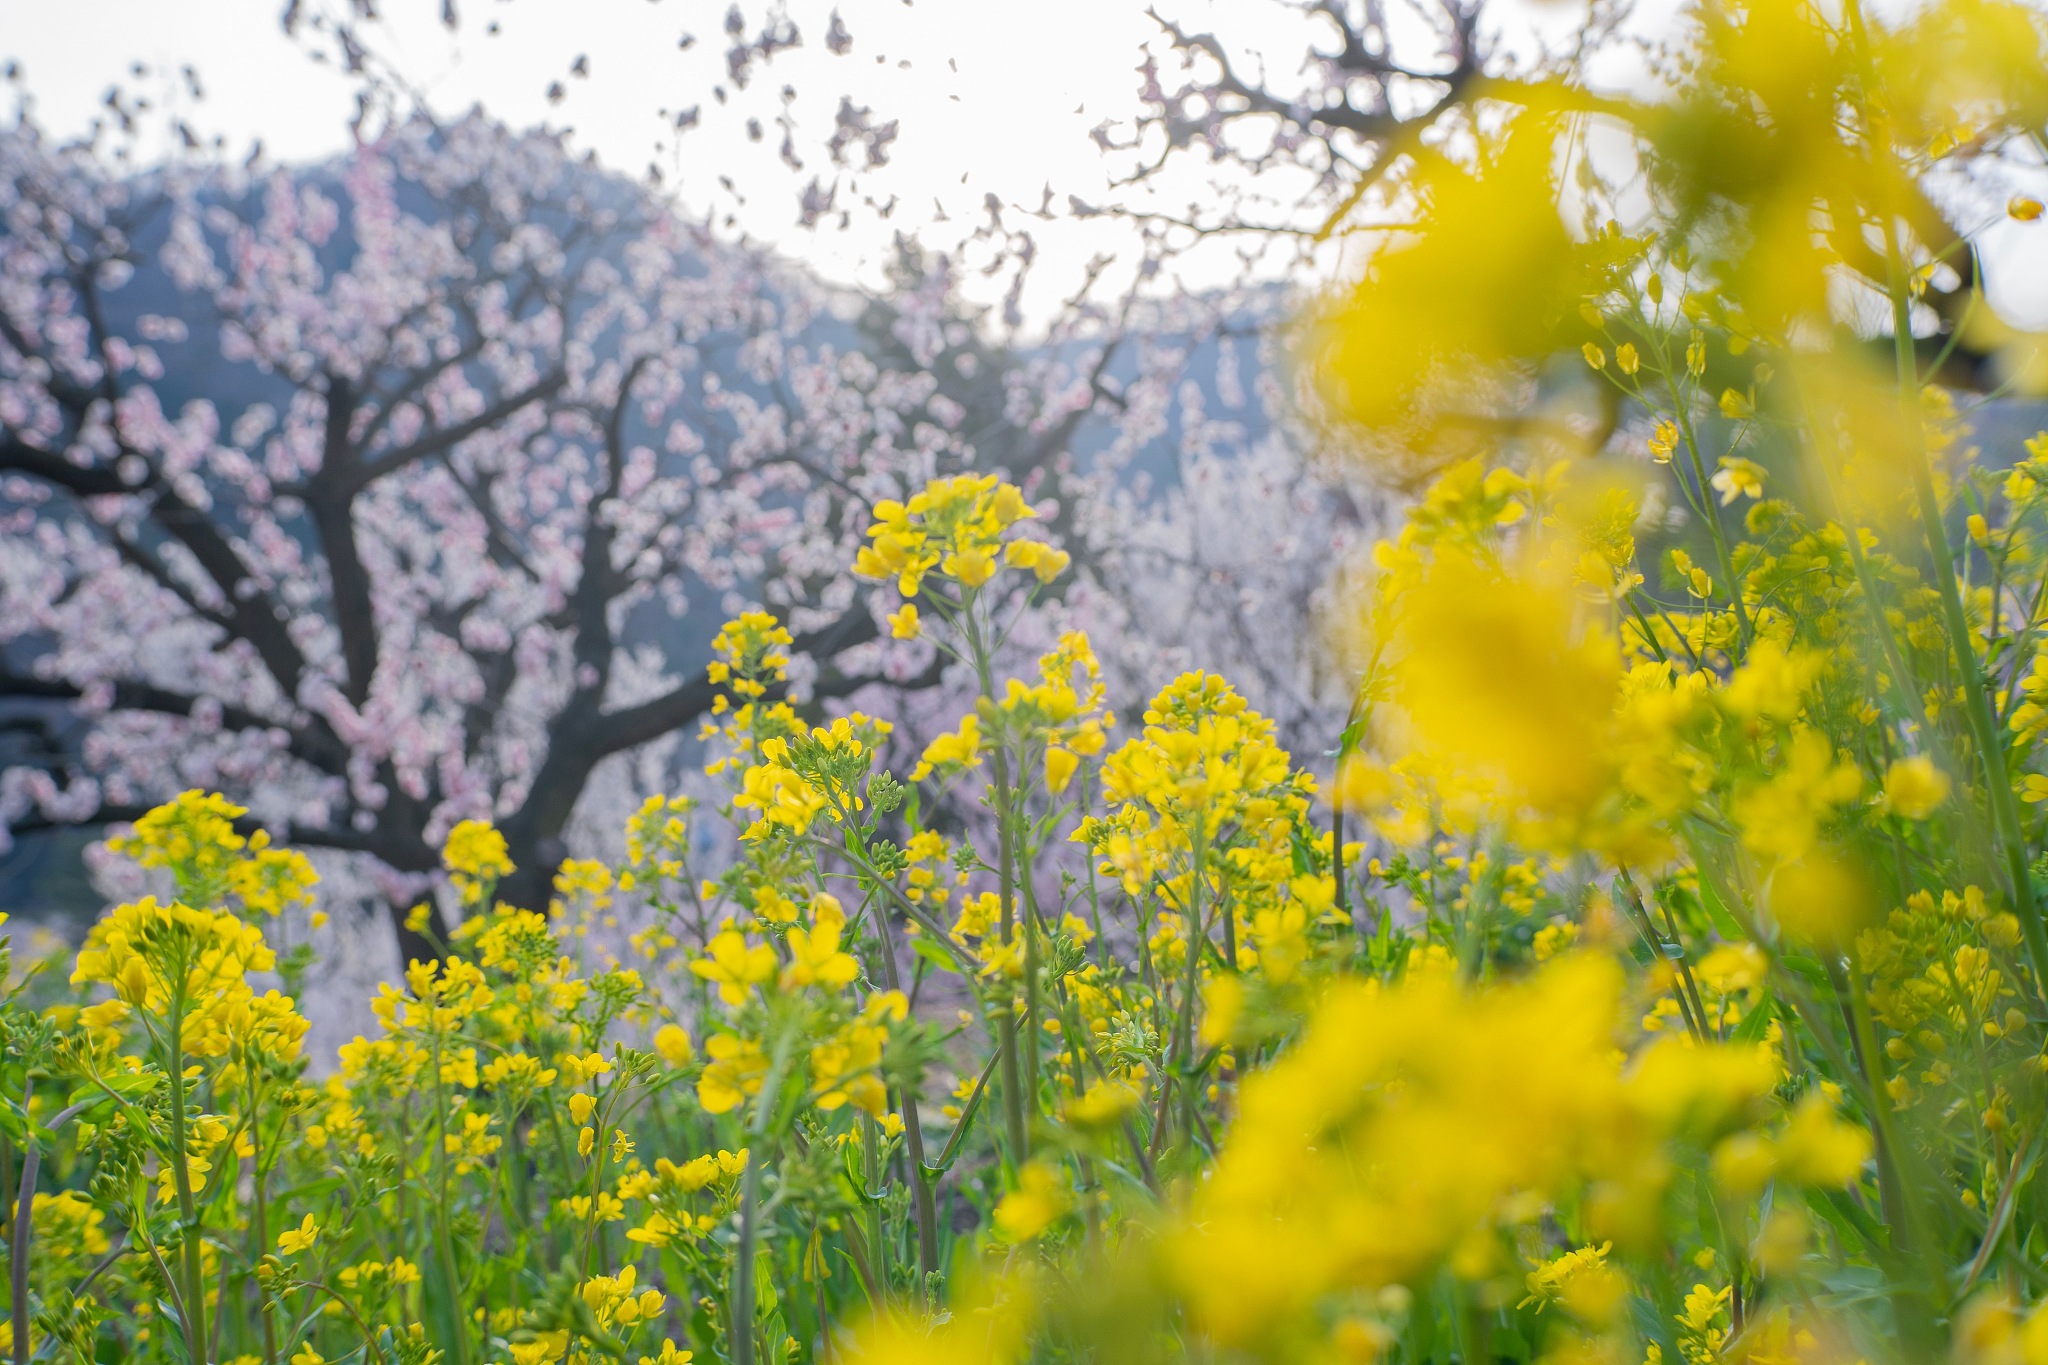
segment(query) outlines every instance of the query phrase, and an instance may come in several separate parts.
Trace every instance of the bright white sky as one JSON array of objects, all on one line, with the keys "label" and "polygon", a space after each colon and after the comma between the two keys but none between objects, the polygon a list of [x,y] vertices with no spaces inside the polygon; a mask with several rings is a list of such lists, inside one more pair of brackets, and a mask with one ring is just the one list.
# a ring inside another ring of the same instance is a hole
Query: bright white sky
[{"label": "bright white sky", "polygon": [[[789,0],[805,44],[756,70],[750,87],[721,108],[711,90],[724,79],[726,0],[457,0],[463,24],[452,37],[440,24],[441,0],[381,0],[382,23],[371,29],[377,49],[445,116],[479,103],[509,124],[572,127],[574,142],[617,170],[638,176],[657,160],[686,207],[737,212],[736,226],[840,281],[878,284],[898,229],[942,244],[981,219],[984,195],[1033,209],[1049,185],[1060,209],[1070,193],[1095,202],[1109,195],[1111,167],[1088,136],[1102,120],[1126,121],[1135,111],[1140,48],[1159,37],[1144,0]],[[168,73],[191,63],[206,87],[203,103],[174,95],[180,111],[203,135],[223,134],[236,155],[258,136],[272,161],[317,159],[345,149],[355,86],[337,70],[316,65],[279,28],[283,0],[0,0],[0,58],[17,58],[40,121],[60,136],[82,132],[101,113],[100,96],[139,60]],[[1268,0],[1173,0],[1162,7],[1189,26],[1252,39],[1286,65],[1271,73],[1281,83],[1310,39],[1322,35]],[[2002,224],[1987,239],[1995,304],[2020,325],[2048,326],[2048,279],[2041,230]],[[1030,311],[1039,315],[1075,283],[1090,256],[1128,244],[1126,229],[1098,222],[1037,223],[1010,210],[1005,220],[1038,236],[1043,288]],[[821,152],[842,92],[902,126],[888,169],[870,173],[832,168]],[[796,227],[796,194],[811,177],[838,175],[851,229]],[[782,86],[792,85],[803,171],[787,171],[776,158]],[[1185,267],[1188,287],[1220,285],[1236,270],[1225,251]],[[825,25],[835,3],[853,37],[852,53],[838,58],[824,50]],[[704,123],[675,141],[656,111],[700,107]],[[1156,206],[1181,210],[1202,189],[1192,167]],[[1578,6],[1541,5],[1542,22],[1568,21]],[[859,205],[899,198],[887,222]],[[759,145],[745,138],[749,116],[765,125]],[[306,0],[306,9],[344,9],[343,0]],[[577,56],[588,56],[588,78],[569,75]],[[719,189],[720,176],[736,182],[741,202]],[[551,104],[545,92],[558,81],[565,97]],[[748,4],[751,35],[760,5]]]},{"label": "bright white sky", "polygon": [[[1061,208],[1069,192],[1099,199],[1108,189],[1106,164],[1088,134],[1100,121],[1135,113],[1139,49],[1159,31],[1135,0],[837,0],[855,46],[838,58],[823,47],[831,0],[797,0],[789,6],[803,33],[803,48],[777,55],[727,107],[715,104],[711,89],[724,78],[726,0],[461,0],[461,30],[452,36],[439,24],[440,0],[385,0],[374,41],[440,114],[458,113],[477,103],[513,126],[566,126],[609,167],[637,176],[658,160],[686,206],[733,208],[717,179],[732,176],[744,198],[737,226],[841,280],[877,281],[898,228],[943,238],[980,219],[986,193],[1036,209],[1048,184]],[[171,72],[191,62],[205,84],[206,100],[181,111],[202,134],[222,134],[237,152],[258,136],[273,161],[329,156],[347,145],[354,86],[334,68],[317,66],[279,28],[282,0],[0,0],[0,55],[18,59],[42,124],[63,135],[81,131],[101,113],[100,96],[139,60]],[[889,169],[868,175],[832,167],[821,152],[842,92],[902,126]],[[796,229],[796,194],[815,173],[829,183],[839,174],[841,206],[855,208],[851,231]],[[1072,276],[1101,243],[1102,227],[1037,228],[1051,275]],[[786,171],[776,156],[782,85],[793,84],[803,172]],[[656,111],[701,107],[704,123],[658,153],[665,131]],[[886,224],[859,209],[866,196],[902,201]],[[1211,0],[1176,7],[1200,25]],[[763,121],[763,142],[746,140],[747,117]],[[588,79],[569,76],[577,56],[589,57]],[[566,97],[550,104],[545,92],[558,81]],[[1240,12],[1262,0],[1220,0]]]}]

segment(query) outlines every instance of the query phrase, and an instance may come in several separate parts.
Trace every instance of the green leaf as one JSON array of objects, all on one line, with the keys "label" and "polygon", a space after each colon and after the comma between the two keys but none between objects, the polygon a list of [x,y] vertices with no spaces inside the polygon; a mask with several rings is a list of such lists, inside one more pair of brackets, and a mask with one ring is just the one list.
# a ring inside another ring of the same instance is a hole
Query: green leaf
[{"label": "green leaf", "polygon": [[430,1253],[422,1256],[420,1267],[423,1275],[422,1300],[430,1338],[452,1359],[457,1358],[460,1347],[458,1336],[465,1328],[454,1306],[459,1300],[458,1286],[450,1283],[440,1255]]},{"label": "green leaf", "polygon": [[1802,953],[1783,953],[1778,959],[1781,965],[1817,987],[1832,988],[1832,982],[1822,963],[1811,955]]},{"label": "green leaf", "polygon": [[1743,942],[1748,940],[1749,935],[1721,900],[1711,878],[1703,873],[1698,879],[1699,899],[1715,929],[1723,938],[1731,942]]},{"label": "green leaf", "polygon": [[960,972],[960,966],[954,956],[927,935],[921,934],[910,938],[910,944],[913,954],[926,960],[942,970],[955,973]]},{"label": "green leaf", "polygon": [[85,1102],[92,1102],[88,1115],[106,1104],[111,1104],[115,1096],[132,1101],[145,1097],[158,1087],[159,1079],[156,1074],[146,1073],[120,1073],[103,1079],[103,1083],[90,1083],[79,1086],[71,1092],[67,1100],[67,1106]]},{"label": "green leaf", "polygon": [[345,1182],[341,1176],[326,1176],[309,1182],[280,1190],[271,1197],[279,1207],[305,1200],[322,1198],[344,1187]]},{"label": "green leaf", "polygon": [[1776,1001],[1768,996],[1738,1024],[1727,1040],[1733,1045],[1751,1045],[1761,1041],[1769,1022],[1776,1016]]},{"label": "green leaf", "polygon": [[850,1142],[842,1150],[842,1171],[848,1187],[852,1190],[857,1200],[864,1205],[879,1205],[885,1202],[890,1192],[886,1181],[881,1193],[871,1193],[867,1186],[865,1174],[861,1171],[856,1149]]},{"label": "green leaf", "polygon": [[183,1321],[174,1304],[168,1298],[160,1297],[155,1301],[157,1310],[164,1320],[173,1327],[181,1337],[184,1329]]},{"label": "green leaf", "polygon": [[114,1097],[109,1095],[97,1085],[85,1085],[71,1092],[63,1107],[68,1109],[84,1105],[77,1116],[89,1122],[96,1121],[95,1117],[100,1111],[114,1104]]}]

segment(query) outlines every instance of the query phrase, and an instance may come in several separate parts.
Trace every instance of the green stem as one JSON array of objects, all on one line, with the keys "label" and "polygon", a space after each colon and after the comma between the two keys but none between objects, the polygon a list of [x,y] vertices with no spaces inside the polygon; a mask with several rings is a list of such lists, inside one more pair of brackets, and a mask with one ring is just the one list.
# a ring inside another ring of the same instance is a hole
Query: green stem
[{"label": "green stem", "polygon": [[[1020,1032],[1022,1047],[1023,1094],[1028,1108],[1028,1120],[1036,1121],[1041,1103],[1039,1074],[1043,1018],[1041,995],[1041,918],[1035,896],[1032,841],[1027,837],[1020,838],[1021,831],[1013,831],[1012,842],[1016,878],[1022,900],[1020,927],[1024,940],[1024,1009]],[[1012,804],[1021,808],[1021,793],[1012,793]],[[1027,1122],[1026,1142],[1031,1139]]]},{"label": "green stem", "polygon": [[332,1303],[337,1304],[352,1320],[363,1337],[366,1346],[380,1365],[384,1365],[386,1358],[376,1335],[351,1302],[329,1286],[319,1280],[303,1279],[301,1283],[326,1295]]},{"label": "green stem", "polygon": [[[937,1230],[932,1186],[925,1164],[922,1126],[917,1094],[910,1088],[904,1088],[900,1096],[907,1154],[911,1164],[913,1202],[919,1237],[919,1267],[922,1274],[929,1275],[938,1270]],[[900,973],[895,957],[887,907],[878,905],[873,916],[879,941],[885,976],[890,989],[900,991]]]},{"label": "green stem", "polygon": [[[252,1088],[250,1127],[251,1136],[254,1215],[252,1262],[259,1260],[269,1249],[267,1214],[267,1173],[264,1164],[260,1125],[260,1088]],[[276,1340],[268,1285],[258,1283],[258,1306],[264,1344],[263,1365],[276,1365]],[[244,1065],[251,1077],[257,1074],[253,1060],[245,1054]]]},{"label": "green stem", "polygon": [[1902,424],[1912,447],[1912,476],[1917,504],[1941,598],[1944,623],[1962,680],[1966,713],[1978,751],[1994,826],[2005,856],[2009,896],[2021,926],[2037,997],[2048,1007],[2048,932],[2033,894],[2022,824],[1988,690],[1961,597],[1953,554],[1925,446],[1916,358],[1912,343],[1910,304],[1896,227],[1888,220],[1885,229],[1894,335],[1894,353]]},{"label": "green stem", "polygon": [[[1625,867],[1620,870],[1616,883],[1626,892],[1622,899],[1624,908],[1653,957],[1664,961],[1664,935],[1657,929]],[[1672,992],[1687,1028],[1696,1043],[1706,1043],[1705,1018],[1703,1009],[1696,1011],[1696,1001],[1686,990],[1684,980],[1678,980]],[[1682,941],[1679,945],[1682,954]]]},{"label": "green stem", "polygon": [[24,1154],[10,1245],[11,1267],[11,1309],[14,1365],[28,1365],[30,1354],[29,1268],[33,1229],[32,1219],[33,1201],[39,1161],[39,1149],[35,1141],[31,1104],[33,1093],[33,1075],[25,1075],[22,1105],[24,1140]]},{"label": "green stem", "polygon": [[734,1270],[730,1328],[733,1365],[756,1365],[753,1338],[755,1305],[754,1266],[761,1168],[764,1158],[764,1143],[776,1108],[779,1090],[789,1062],[794,1037],[785,1027],[756,1100],[755,1112],[749,1126],[750,1148],[742,1180],[741,1223]]},{"label": "green stem", "polygon": [[[998,1002],[998,1029],[1002,1076],[1005,1125],[1012,1163],[1020,1168],[1029,1157],[1029,1132],[1025,1112],[1025,1096],[1019,1056],[1020,1042],[1017,1024],[1015,992],[997,975],[1002,994]],[[1007,948],[1015,940],[1015,850],[1009,812],[1009,778],[1007,756],[999,746],[993,757],[995,779],[993,795],[998,824],[999,854],[1000,942]]]},{"label": "green stem", "polygon": [[199,1235],[199,1219],[187,1162],[187,1125],[182,1053],[183,988],[183,963],[178,964],[181,988],[170,1001],[171,1013],[167,1023],[173,1180],[182,1225],[180,1250],[182,1287],[185,1300],[184,1326],[189,1359],[195,1365],[207,1365],[205,1285]]},{"label": "green stem", "polygon": [[1925,1350],[1939,1339],[1934,1324],[1933,1292],[1946,1276],[1932,1252],[1913,1192],[1899,1165],[1903,1150],[1891,1118],[1891,1101],[1878,1068],[1875,1035],[1860,977],[1845,970],[1838,959],[1830,955],[1825,967],[1843,1005],[1851,1033],[1852,1055],[1872,1101],[1869,1112],[1874,1141],[1880,1200],[1894,1251],[1919,1264],[1925,1286],[1916,1286],[1893,1274],[1892,1304],[1902,1337]]},{"label": "green stem", "polygon": [[[1012,1166],[1020,1166],[1029,1158],[1029,1132],[1025,1117],[1023,1084],[1018,1057],[1019,1045],[1014,992],[1007,992],[999,1007],[997,1030],[1002,1072],[1005,1124]],[[1012,796],[1007,751],[998,743],[992,751],[993,784],[992,803],[998,824],[999,854],[1000,942],[1006,947],[1015,940],[1015,852],[1010,816]],[[994,703],[992,663],[977,607],[980,594],[971,592],[964,598],[958,619],[976,671],[980,695]]]},{"label": "green stem", "polygon": [[437,1028],[433,1034],[434,1095],[436,1111],[435,1138],[433,1154],[437,1195],[433,1212],[436,1254],[450,1299],[449,1312],[457,1365],[469,1365],[468,1321],[461,1305],[461,1287],[448,1219],[449,1196],[446,1151],[447,1100],[443,1087],[441,1067],[441,1034]]},{"label": "green stem", "polygon": [[1203,900],[1206,811],[1197,811],[1191,855],[1188,908],[1184,937],[1185,957],[1182,991],[1169,1070],[1180,1088],[1181,1130],[1192,1152],[1195,1142],[1196,1090],[1192,1069],[1193,1023],[1202,949],[1207,945]]},{"label": "green stem", "polygon": [[890,1283],[888,1246],[885,1239],[879,1197],[876,1193],[882,1182],[880,1155],[881,1136],[879,1126],[870,1115],[863,1113],[860,1117],[862,1148],[864,1211],[875,1271],[881,1283],[886,1286]]},{"label": "green stem", "polygon": [[1716,552],[1717,564],[1725,579],[1741,636],[1745,644],[1750,640],[1752,628],[1742,598],[1741,584],[1737,578],[1720,511],[1715,500],[1687,403],[1676,403],[1676,417],[1698,489],[1702,518],[1707,524]]}]

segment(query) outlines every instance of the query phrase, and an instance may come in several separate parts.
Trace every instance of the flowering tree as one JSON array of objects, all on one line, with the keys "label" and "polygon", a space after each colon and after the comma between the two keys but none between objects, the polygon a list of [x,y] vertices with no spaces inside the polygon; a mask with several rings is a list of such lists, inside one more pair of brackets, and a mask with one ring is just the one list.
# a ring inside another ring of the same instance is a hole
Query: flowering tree
[{"label": "flowering tree", "polygon": [[[868,502],[949,465],[1010,471],[1082,562],[1060,610],[1097,631],[1117,705],[1136,702],[1163,667],[1228,668],[1301,748],[1329,716],[1312,617],[1326,564],[1374,520],[1374,508],[1303,458],[1267,327],[1279,295],[1234,290],[1158,303],[1082,292],[1035,347],[1004,347],[954,296],[966,255],[926,258],[906,244],[895,292],[850,308],[767,255],[716,241],[645,195],[576,164],[555,138],[509,135],[476,117],[443,131],[419,117],[366,144],[337,172],[253,178],[200,167],[116,180],[86,150],[53,148],[26,124],[8,138],[4,375],[0,694],[84,718],[84,745],[57,741],[0,777],[0,826],[111,820],[192,784],[223,788],[300,844],[366,854],[390,903],[416,899],[442,833],[462,817],[495,816],[516,853],[508,899],[541,904],[577,804],[599,763],[684,728],[713,698],[693,655],[715,612],[764,601],[798,632],[795,689],[815,696],[942,677],[941,661],[914,643],[890,642],[841,569]],[[1024,274],[1035,244],[994,209],[971,248]],[[1193,146],[1150,74],[1139,139],[1164,129],[1166,156]],[[1157,265],[1182,244],[1151,222],[1142,248]],[[1460,71],[1476,60],[1470,23],[1447,30]],[[1128,627],[1163,611],[1177,623],[1169,638]],[[1183,53],[1224,51],[1168,26]],[[1387,68],[1380,103],[1409,75]],[[407,956],[428,941],[401,929]]]},{"label": "flowering tree", "polygon": [[[0,593],[5,593],[1,695],[70,701],[91,723],[83,751],[7,772],[0,810],[10,824],[130,818],[153,798],[190,785],[223,786],[304,845],[361,852],[412,878],[439,867],[438,840],[461,817],[496,815],[530,877],[504,889],[524,904],[543,900],[569,813],[598,761],[683,726],[712,702],[701,672],[678,673],[662,647],[664,623],[761,599],[785,611],[809,657],[826,660],[876,632],[842,571],[866,501],[969,453],[957,430],[981,399],[944,394],[931,369],[878,366],[817,288],[765,255],[717,244],[639,195],[578,165],[548,136],[513,136],[477,117],[442,130],[416,120],[357,150],[332,179],[279,173],[252,183],[212,169],[112,179],[85,149],[54,147],[26,124],[1,140],[5,295],[0,297]],[[855,685],[827,664],[798,680],[819,694]],[[401,874],[386,894],[418,894]]]}]

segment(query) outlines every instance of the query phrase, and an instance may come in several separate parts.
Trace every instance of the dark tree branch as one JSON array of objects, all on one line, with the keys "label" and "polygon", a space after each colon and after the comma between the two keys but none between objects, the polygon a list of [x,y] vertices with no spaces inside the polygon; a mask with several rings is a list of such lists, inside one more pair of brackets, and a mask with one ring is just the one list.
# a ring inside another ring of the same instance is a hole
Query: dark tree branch
[{"label": "dark tree branch", "polygon": [[114,470],[95,465],[80,466],[11,435],[0,436],[0,469],[20,473],[59,488],[81,498],[137,494],[138,488],[124,481]]},{"label": "dark tree branch", "polygon": [[353,506],[360,467],[348,435],[356,412],[354,387],[346,378],[330,374],[327,379],[322,467],[307,483],[304,501],[325,554],[335,623],[341,638],[345,673],[343,694],[359,709],[369,696],[381,652],[369,579],[362,561]]},{"label": "dark tree branch", "polygon": [[568,383],[567,373],[559,370],[523,390],[500,400],[468,419],[453,426],[439,429],[379,458],[373,463],[363,463],[355,467],[347,490],[352,496],[376,480],[407,466],[446,451],[475,435],[497,425],[527,406],[551,397]]},{"label": "dark tree branch", "polygon": [[[544,907],[553,876],[564,854],[560,838],[592,771],[603,759],[662,737],[708,713],[719,690],[702,674],[659,697],[616,712],[592,716],[566,711],[551,738],[550,749],[532,783],[524,805],[499,825],[521,870],[500,887],[500,895],[512,903],[532,908]],[[880,635],[871,613],[856,606],[831,625],[795,639],[795,649],[824,660]],[[874,679],[843,677],[817,692],[821,698],[849,693]],[[768,696],[781,697],[786,689],[774,688]]]},{"label": "dark tree branch", "polygon": [[[287,751],[300,760],[331,774],[342,775],[346,770],[347,752],[328,732],[310,732],[244,707],[224,704],[219,707],[222,727],[232,730],[283,730],[289,737]],[[126,680],[112,684],[111,709],[187,717],[211,699],[140,681]],[[86,690],[73,682],[0,671],[0,698],[46,699],[76,702],[84,697]]]}]

